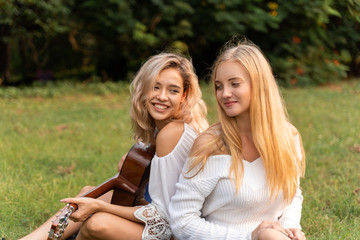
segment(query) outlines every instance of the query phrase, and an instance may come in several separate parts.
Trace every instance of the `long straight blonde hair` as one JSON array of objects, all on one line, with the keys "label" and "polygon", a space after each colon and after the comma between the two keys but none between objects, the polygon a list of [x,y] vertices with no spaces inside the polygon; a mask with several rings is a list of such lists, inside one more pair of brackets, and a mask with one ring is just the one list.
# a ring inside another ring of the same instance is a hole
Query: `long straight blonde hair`
[{"label": "long straight blonde hair", "polygon": [[150,143],[154,143],[155,122],[147,110],[147,95],[154,85],[161,71],[170,68],[178,70],[183,80],[184,95],[186,94],[185,100],[181,102],[179,111],[173,116],[172,120],[177,121],[181,121],[187,123],[195,129],[199,133],[208,128],[208,123],[206,118],[207,110],[205,103],[202,99],[202,94],[194,68],[190,60],[178,54],[164,52],[150,57],[141,67],[130,85],[131,97],[130,115],[134,134],[134,139],[137,141],[142,141],[147,144]]},{"label": "long straight blonde hair", "polygon": [[[299,159],[295,143],[295,136],[298,132],[289,122],[285,107],[269,63],[261,51],[256,45],[245,40],[237,41],[235,44],[233,40],[227,43],[213,65],[211,78],[213,87],[216,95],[215,85],[216,71],[220,64],[226,61],[234,61],[239,63],[247,69],[251,79],[250,120],[253,140],[256,148],[261,156],[266,172],[266,176],[271,198],[274,199],[283,191],[284,201],[290,201],[294,196],[299,183],[298,181],[299,177],[304,175],[305,167],[305,155],[302,145],[300,146],[303,159]],[[219,123],[212,127],[217,134],[211,133],[214,137],[212,141],[193,151],[192,156],[193,161],[190,166],[190,170],[199,164],[203,165],[200,170],[204,167],[207,157],[212,154],[205,150],[215,145],[226,150],[232,157],[230,171],[230,177],[234,175],[236,190],[239,190],[244,173],[241,138],[238,133],[235,118],[227,116],[217,101],[217,110],[219,119]]]}]

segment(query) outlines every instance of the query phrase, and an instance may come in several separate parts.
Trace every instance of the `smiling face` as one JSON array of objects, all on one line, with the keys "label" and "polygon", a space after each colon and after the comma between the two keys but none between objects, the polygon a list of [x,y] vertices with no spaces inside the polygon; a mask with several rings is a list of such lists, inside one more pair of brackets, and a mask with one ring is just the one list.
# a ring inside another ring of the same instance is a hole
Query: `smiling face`
[{"label": "smiling face", "polygon": [[183,80],[178,70],[174,68],[168,68],[161,71],[152,88],[147,94],[147,107],[149,113],[155,121],[156,126],[159,130],[167,124],[175,114],[179,111],[181,102],[183,101],[185,97],[184,93]]},{"label": "smiling face", "polygon": [[221,107],[228,117],[238,117],[245,116],[249,117],[249,113],[251,97],[251,81],[250,76],[247,70],[240,63],[233,61],[225,61],[218,66],[215,73],[216,78],[214,84],[215,84],[216,96],[217,100]]}]

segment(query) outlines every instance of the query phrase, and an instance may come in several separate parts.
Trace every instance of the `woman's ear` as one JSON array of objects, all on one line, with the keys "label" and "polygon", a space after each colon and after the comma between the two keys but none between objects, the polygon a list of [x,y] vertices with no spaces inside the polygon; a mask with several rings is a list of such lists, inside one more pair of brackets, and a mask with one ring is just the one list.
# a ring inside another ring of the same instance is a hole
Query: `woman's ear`
[{"label": "woman's ear", "polygon": [[185,90],[182,97],[181,102],[184,102],[186,98],[188,93],[188,89],[186,90]]}]

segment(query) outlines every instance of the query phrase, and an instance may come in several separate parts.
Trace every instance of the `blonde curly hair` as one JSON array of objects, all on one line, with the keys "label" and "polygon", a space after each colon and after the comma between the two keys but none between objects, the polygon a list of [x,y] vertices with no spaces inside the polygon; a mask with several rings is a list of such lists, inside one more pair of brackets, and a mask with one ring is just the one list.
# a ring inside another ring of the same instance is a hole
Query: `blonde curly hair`
[{"label": "blonde curly hair", "polygon": [[131,96],[130,116],[134,133],[134,137],[136,141],[142,141],[147,144],[154,142],[155,125],[154,121],[147,109],[147,94],[153,87],[161,71],[170,68],[178,70],[183,80],[183,85],[185,97],[185,100],[181,102],[180,109],[172,118],[175,121],[181,121],[187,123],[195,129],[199,133],[208,128],[208,123],[206,118],[207,110],[205,102],[202,99],[202,94],[194,68],[190,60],[183,56],[173,53],[166,53],[164,52],[151,57],[145,62],[137,73],[130,86]]}]

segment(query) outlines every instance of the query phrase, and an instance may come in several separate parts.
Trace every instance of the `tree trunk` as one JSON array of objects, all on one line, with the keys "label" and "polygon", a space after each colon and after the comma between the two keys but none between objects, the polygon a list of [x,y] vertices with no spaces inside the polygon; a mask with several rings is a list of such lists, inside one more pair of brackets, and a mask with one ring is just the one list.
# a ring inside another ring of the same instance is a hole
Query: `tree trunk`
[{"label": "tree trunk", "polygon": [[9,83],[10,77],[10,45],[9,43],[4,41],[2,38],[10,35],[10,30],[9,26],[4,24],[0,24],[0,85],[6,85]]},{"label": "tree trunk", "polygon": [[21,76],[21,80],[20,84],[30,85],[33,83],[33,79],[30,72],[31,72],[30,65],[28,57],[28,53],[26,47],[26,40],[25,40],[22,38],[20,38],[19,41],[19,48],[21,64],[21,68],[20,70]]}]

